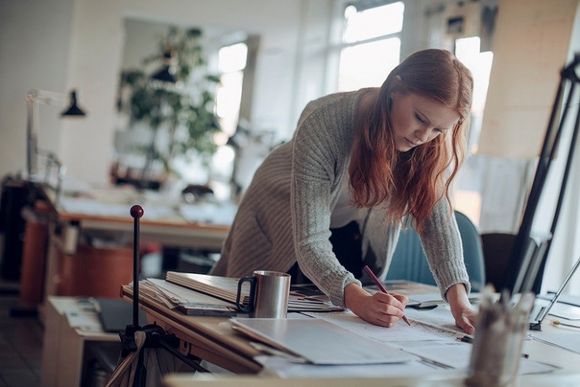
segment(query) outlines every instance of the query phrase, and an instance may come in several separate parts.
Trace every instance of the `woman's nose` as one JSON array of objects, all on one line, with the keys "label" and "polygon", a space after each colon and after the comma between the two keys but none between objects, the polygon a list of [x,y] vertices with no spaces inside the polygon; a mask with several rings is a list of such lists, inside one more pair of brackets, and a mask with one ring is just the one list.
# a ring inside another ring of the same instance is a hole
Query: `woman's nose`
[{"label": "woman's nose", "polygon": [[422,143],[426,142],[429,138],[431,131],[432,130],[426,127],[419,130],[416,130],[414,134],[416,139]]}]

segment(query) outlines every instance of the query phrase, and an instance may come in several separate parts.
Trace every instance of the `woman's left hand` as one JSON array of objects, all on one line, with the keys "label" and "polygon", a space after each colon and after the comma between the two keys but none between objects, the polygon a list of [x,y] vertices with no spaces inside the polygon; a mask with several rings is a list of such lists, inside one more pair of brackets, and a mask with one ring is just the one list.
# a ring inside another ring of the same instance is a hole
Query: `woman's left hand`
[{"label": "woman's left hand", "polygon": [[477,317],[477,313],[470,304],[464,284],[456,284],[449,288],[446,294],[447,299],[450,305],[452,314],[458,327],[468,334],[473,334],[475,330],[475,322]]}]

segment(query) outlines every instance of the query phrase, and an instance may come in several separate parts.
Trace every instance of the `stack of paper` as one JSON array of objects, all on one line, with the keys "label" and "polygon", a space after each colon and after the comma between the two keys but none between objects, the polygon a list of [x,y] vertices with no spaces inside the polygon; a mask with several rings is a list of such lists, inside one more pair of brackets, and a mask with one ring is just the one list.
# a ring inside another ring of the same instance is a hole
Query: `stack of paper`
[{"label": "stack of paper", "polygon": [[[225,277],[190,273],[170,272],[166,276],[167,281],[231,302],[235,304],[238,287],[239,278]],[[319,292],[313,294],[311,290],[298,285],[291,288],[288,310],[289,312],[308,311],[338,311],[343,309],[333,305],[327,296]],[[249,302],[249,286],[244,286],[240,298],[243,304],[247,305]]]},{"label": "stack of paper", "polygon": [[[188,315],[234,316],[238,313],[236,307],[232,304],[208,295],[191,290],[181,286],[170,283],[164,280],[156,279],[147,279],[139,282],[139,287],[141,295],[149,299],[163,304],[169,308]],[[132,294],[132,285],[127,285],[126,290]]]},{"label": "stack of paper", "polygon": [[[224,277],[191,273],[185,273],[168,271],[166,275],[166,280],[172,283],[180,285],[190,289],[205,293],[224,300],[234,303],[236,302],[236,298],[238,282],[237,278]],[[241,296],[241,300],[243,304],[248,304],[249,290],[247,289],[243,289]]]},{"label": "stack of paper", "polygon": [[232,320],[232,327],[238,331],[278,349],[285,350],[314,364],[327,365],[370,364],[376,364],[399,363],[413,360],[417,358],[387,344],[375,342],[365,337],[354,334],[347,330],[323,320],[314,318],[304,319],[283,319],[239,318]]}]

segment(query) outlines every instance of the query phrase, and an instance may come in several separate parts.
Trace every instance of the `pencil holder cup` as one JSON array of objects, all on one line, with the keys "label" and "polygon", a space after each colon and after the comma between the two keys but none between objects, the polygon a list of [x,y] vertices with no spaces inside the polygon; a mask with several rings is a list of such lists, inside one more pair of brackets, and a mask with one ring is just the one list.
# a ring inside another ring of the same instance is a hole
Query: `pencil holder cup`
[{"label": "pencil holder cup", "polygon": [[[262,318],[279,318],[283,319],[287,317],[287,313],[291,280],[291,276],[286,273],[271,271],[254,271],[252,276],[241,278],[238,283],[238,287],[236,299],[236,305],[241,312],[245,313],[249,313],[251,317]],[[250,286],[249,298],[247,303],[243,302],[242,295],[242,287],[245,282],[248,282]]]},{"label": "pencil holder cup", "polygon": [[493,302],[489,292],[484,291],[478,317],[478,321],[471,354],[468,376],[465,380],[465,385],[469,387],[504,387],[516,385],[520,361],[522,357],[522,350],[523,342],[527,333],[529,315],[534,302],[534,294],[524,294],[514,308],[511,307],[507,295],[503,295],[499,302]]}]

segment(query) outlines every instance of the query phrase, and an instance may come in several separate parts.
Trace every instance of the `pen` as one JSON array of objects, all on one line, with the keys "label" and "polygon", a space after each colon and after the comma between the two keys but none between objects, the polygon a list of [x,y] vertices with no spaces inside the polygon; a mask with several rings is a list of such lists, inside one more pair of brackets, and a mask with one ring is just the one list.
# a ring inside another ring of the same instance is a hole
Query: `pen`
[{"label": "pen", "polygon": [[461,336],[463,337],[459,338],[458,337],[459,341],[467,343],[473,343],[473,338],[469,336]]},{"label": "pen", "polygon": [[[365,265],[363,269],[373,281],[375,284],[380,290],[381,291],[386,294],[390,294],[381,282],[372,271],[368,265]],[[405,315],[403,315],[402,318],[410,327],[411,325],[409,321]]]}]

